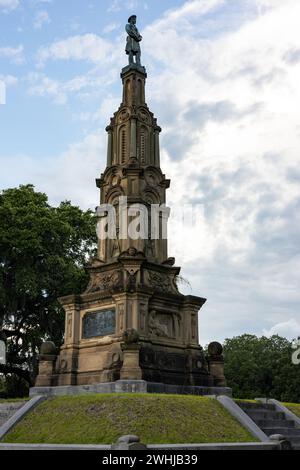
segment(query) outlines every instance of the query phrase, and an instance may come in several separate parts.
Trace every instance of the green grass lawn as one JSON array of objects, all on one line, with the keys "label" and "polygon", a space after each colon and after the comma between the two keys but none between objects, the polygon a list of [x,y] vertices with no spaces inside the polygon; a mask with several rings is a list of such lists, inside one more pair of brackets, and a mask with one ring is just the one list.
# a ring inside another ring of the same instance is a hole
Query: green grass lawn
[{"label": "green grass lawn", "polygon": [[89,395],[55,397],[43,402],[29,414],[4,438],[4,442],[17,443],[96,444],[111,444],[124,434],[137,434],[145,444],[178,443],[237,442],[248,442],[256,440],[215,400],[207,397],[153,394],[95,394]]},{"label": "green grass lawn", "polygon": [[300,404],[290,403],[283,403],[283,405],[287,407],[291,411],[300,418]]},{"label": "green grass lawn", "polygon": [[240,401],[241,402],[254,403],[258,403],[257,400],[251,399],[243,399],[235,398],[234,400],[238,405]]}]

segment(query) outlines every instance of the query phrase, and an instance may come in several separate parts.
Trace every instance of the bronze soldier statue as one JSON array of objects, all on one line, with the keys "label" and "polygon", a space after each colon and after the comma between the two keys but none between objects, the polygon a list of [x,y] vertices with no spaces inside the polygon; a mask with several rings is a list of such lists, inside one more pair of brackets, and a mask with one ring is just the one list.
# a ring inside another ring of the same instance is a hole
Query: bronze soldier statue
[{"label": "bronze soldier statue", "polygon": [[136,65],[141,65],[141,53],[140,44],[142,37],[139,32],[136,26],[136,15],[131,15],[128,20],[128,23],[125,28],[128,35],[127,38],[127,42],[125,51],[128,56],[129,54],[129,65],[134,64],[134,55],[136,58]]}]

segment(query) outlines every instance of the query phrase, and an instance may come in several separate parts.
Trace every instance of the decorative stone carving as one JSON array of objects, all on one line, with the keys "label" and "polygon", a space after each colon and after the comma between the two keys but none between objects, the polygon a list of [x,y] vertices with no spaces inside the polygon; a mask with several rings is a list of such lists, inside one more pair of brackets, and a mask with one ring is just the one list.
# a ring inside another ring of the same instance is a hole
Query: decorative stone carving
[{"label": "decorative stone carving", "polygon": [[149,114],[145,109],[141,108],[138,112],[138,119],[144,123],[149,124],[151,123],[151,119]]},{"label": "decorative stone carving", "polygon": [[134,329],[127,329],[123,334],[122,338],[125,344],[127,345],[136,343],[139,341],[139,337],[138,332]]},{"label": "decorative stone carving", "polygon": [[92,273],[90,282],[87,288],[86,293],[91,293],[99,291],[107,291],[120,288],[122,286],[121,275],[121,271],[111,271],[113,272],[101,273]]},{"label": "decorative stone carving", "polygon": [[118,308],[119,322],[119,330],[122,332],[124,328],[124,317],[125,313],[124,308],[124,304],[120,304]]},{"label": "decorative stone carving", "polygon": [[160,337],[168,337],[169,335],[169,328],[168,321],[167,321],[157,314],[155,310],[151,310],[149,316],[149,331],[150,335]]},{"label": "decorative stone carving", "polygon": [[152,271],[148,270],[149,278],[149,282],[151,286],[157,290],[164,292],[169,292],[173,290],[174,290],[170,277],[166,274]]},{"label": "decorative stone carving", "polygon": [[133,258],[140,257],[144,258],[144,253],[140,251],[133,247],[131,247],[121,253],[119,259],[131,257]]},{"label": "decorative stone carving", "polygon": [[129,119],[131,114],[129,109],[127,108],[123,108],[120,112],[117,119],[118,123],[122,123],[128,120]]},{"label": "decorative stone carving", "polygon": [[128,271],[127,269],[128,278],[127,276],[127,281],[126,285],[127,291],[131,292],[135,292],[137,283],[137,270],[132,270]]}]

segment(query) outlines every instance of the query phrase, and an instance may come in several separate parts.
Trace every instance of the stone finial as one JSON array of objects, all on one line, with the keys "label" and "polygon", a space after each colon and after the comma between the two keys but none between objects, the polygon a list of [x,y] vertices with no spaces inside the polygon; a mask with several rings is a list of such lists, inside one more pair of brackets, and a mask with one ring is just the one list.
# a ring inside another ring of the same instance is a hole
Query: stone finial
[{"label": "stone finial", "polygon": [[55,355],[57,354],[57,350],[55,344],[51,341],[46,341],[42,343],[40,350],[40,354],[43,355]]},{"label": "stone finial", "polygon": [[223,352],[223,348],[221,344],[217,342],[211,342],[208,347],[208,352],[209,356],[221,356]]},{"label": "stone finial", "polygon": [[274,442],[277,442],[280,449],[281,450],[291,450],[292,448],[292,446],[289,440],[284,436],[280,434],[274,434],[269,436],[269,439]]}]

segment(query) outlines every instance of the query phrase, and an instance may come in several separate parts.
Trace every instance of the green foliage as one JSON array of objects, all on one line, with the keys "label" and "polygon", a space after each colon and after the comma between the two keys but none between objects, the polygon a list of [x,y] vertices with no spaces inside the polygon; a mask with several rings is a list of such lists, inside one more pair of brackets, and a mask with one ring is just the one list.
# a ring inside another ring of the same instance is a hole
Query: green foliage
[{"label": "green foliage", "polygon": [[300,402],[300,366],[292,364],[292,343],[286,339],[275,335],[269,338],[265,337],[257,337],[253,335],[245,334],[225,341],[224,347],[225,367],[225,374],[229,388],[231,386],[233,390],[233,396],[241,398],[271,397],[283,401]]},{"label": "green foliage", "polygon": [[0,376],[0,403],[2,399],[9,399],[7,398],[13,399],[17,397],[26,397],[29,393],[29,383],[22,377],[16,374],[10,374],[12,373]]},{"label": "green foliage", "polygon": [[62,341],[64,314],[56,298],[64,295],[81,292],[87,281],[85,268],[88,258],[94,254],[96,239],[94,216],[91,211],[84,212],[78,207],[72,206],[70,202],[63,202],[57,207],[50,207],[46,195],[35,191],[32,185],[5,190],[0,193],[0,325],[1,337],[7,340],[7,366],[0,365],[0,371],[12,379],[16,376],[24,379],[30,384],[35,371],[36,357],[41,342],[46,339],[52,340],[59,346]]},{"label": "green foliage", "polygon": [[154,394],[115,394],[105,394],[58,397],[45,401],[29,414],[4,438],[4,442],[75,444],[110,444],[117,441],[120,436],[127,434],[137,434],[145,444],[178,443],[235,442],[247,442],[255,440],[222,406],[218,401],[207,397]]}]

